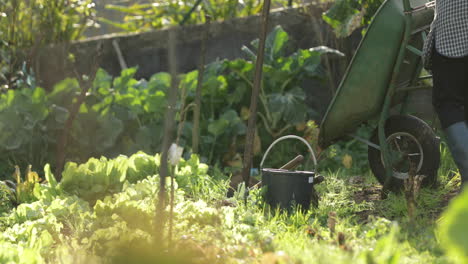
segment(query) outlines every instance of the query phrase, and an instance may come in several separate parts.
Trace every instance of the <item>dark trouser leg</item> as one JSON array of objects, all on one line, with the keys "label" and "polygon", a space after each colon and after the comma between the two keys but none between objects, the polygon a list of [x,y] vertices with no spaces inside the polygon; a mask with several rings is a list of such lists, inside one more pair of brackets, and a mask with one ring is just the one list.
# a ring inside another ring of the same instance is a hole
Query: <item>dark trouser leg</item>
[{"label": "dark trouser leg", "polygon": [[466,121],[465,112],[466,97],[468,89],[468,64],[466,63],[467,59],[455,59],[443,57],[434,50],[433,63],[433,82],[434,86],[433,93],[433,105],[438,115],[443,129],[447,128],[451,125],[458,122]]},{"label": "dark trouser leg", "polygon": [[456,163],[460,171],[463,183],[468,183],[468,128],[467,124],[468,116],[468,57],[462,58],[449,58],[442,56],[434,51],[433,64],[433,80],[434,84],[433,97],[433,104],[446,135],[449,148]]}]

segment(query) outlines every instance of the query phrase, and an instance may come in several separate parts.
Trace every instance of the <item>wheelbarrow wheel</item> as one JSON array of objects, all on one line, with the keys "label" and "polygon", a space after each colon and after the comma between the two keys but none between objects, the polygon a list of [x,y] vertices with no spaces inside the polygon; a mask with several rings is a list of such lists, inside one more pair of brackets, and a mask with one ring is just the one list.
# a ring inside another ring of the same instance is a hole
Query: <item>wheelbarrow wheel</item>
[{"label": "wheelbarrow wheel", "polygon": [[[388,186],[389,190],[396,191],[402,190],[404,183],[404,179],[408,178],[410,166],[414,166],[417,175],[424,175],[422,186],[433,186],[437,181],[437,171],[439,167],[440,161],[439,141],[431,127],[422,120],[414,116],[406,115],[397,115],[389,118],[386,123],[385,128],[385,133],[392,162],[393,177],[391,178]],[[370,167],[377,180],[383,185],[386,177],[381,151],[369,145],[368,152],[368,158]],[[378,145],[379,144],[378,135],[378,129],[376,129],[371,138],[371,142]]]}]

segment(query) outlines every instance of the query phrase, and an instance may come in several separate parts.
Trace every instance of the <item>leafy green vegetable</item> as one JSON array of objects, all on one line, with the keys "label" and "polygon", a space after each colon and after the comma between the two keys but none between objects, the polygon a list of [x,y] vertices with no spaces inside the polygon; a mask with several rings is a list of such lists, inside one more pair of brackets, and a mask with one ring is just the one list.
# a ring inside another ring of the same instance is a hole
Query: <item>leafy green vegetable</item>
[{"label": "leafy green vegetable", "polygon": [[116,160],[108,160],[103,157],[99,160],[93,158],[84,164],[78,165],[76,163],[70,162],[66,164],[62,175],[62,179],[59,186],[63,191],[76,195],[91,203],[93,203],[106,195],[120,191],[122,187],[125,176],[126,168],[121,168],[127,164],[121,164]]},{"label": "leafy green vegetable", "polygon": [[126,179],[131,183],[135,183],[140,180],[146,177],[156,175],[158,172],[160,159],[159,155],[151,156],[143,152],[139,152],[131,156],[130,156],[126,162],[128,165],[126,175]]},{"label": "leafy green vegetable", "polygon": [[122,155],[114,159],[108,159],[102,156],[99,160],[94,158],[89,159],[86,163],[79,165],[72,162],[66,163],[61,182],[58,184],[58,188],[70,194],[75,195],[93,204],[98,200],[115,193],[121,192],[125,182],[135,183],[136,182],[156,174],[159,166],[159,156],[151,156],[142,152],[138,152],[130,157],[127,157]]},{"label": "leafy green vegetable", "polygon": [[441,244],[455,263],[466,263],[468,260],[468,228],[466,225],[466,221],[468,221],[468,207],[466,200],[468,197],[468,191],[466,187],[461,194],[453,200],[443,215],[439,228]]},{"label": "leafy green vegetable", "polygon": [[[394,194],[392,199],[356,202],[355,194],[370,190],[368,186],[350,184],[349,174],[330,172],[325,175],[326,181],[317,187],[322,197],[318,207],[308,211],[295,211],[289,214],[265,210],[260,190],[252,189],[247,199],[240,193],[227,201],[224,196],[228,186],[219,170],[214,169],[208,175],[208,166],[200,162],[196,155],[181,161],[174,170],[176,178],[170,248],[154,236],[156,230],[169,235],[169,227],[159,230],[160,226],[155,224],[155,203],[157,203],[160,179],[158,175],[145,175],[137,183],[124,182],[120,191],[104,195],[92,206],[86,201],[74,195],[59,192],[52,198],[41,196],[38,201],[22,204],[0,219],[0,262],[5,263],[67,263],[71,262],[82,263],[248,263],[254,262],[315,263],[450,263],[448,256],[456,257],[463,251],[464,235],[463,215],[466,192],[462,193],[443,216],[440,228],[440,243],[434,236],[435,221],[434,210],[440,210],[440,198],[448,191],[454,191],[454,185],[442,186],[436,189],[422,190],[428,193],[424,199],[436,196],[435,202],[427,203],[421,200],[421,214],[416,222],[408,225],[405,215],[399,215],[398,204],[405,199],[402,195]],[[129,165],[131,157],[121,157],[111,160],[90,160],[83,165],[96,174],[101,166],[107,166],[114,161]],[[155,167],[149,162],[154,157],[140,153],[133,158],[136,171],[151,171]],[[330,227],[330,216],[332,211],[334,216],[335,227],[333,232]],[[365,220],[361,220],[363,212],[372,213]],[[463,258],[457,258],[453,263],[464,263]],[[441,247],[447,248],[447,255],[442,251]],[[381,215],[392,215],[390,220]],[[122,176],[111,171],[109,175]],[[51,181],[47,187],[55,186]]]}]

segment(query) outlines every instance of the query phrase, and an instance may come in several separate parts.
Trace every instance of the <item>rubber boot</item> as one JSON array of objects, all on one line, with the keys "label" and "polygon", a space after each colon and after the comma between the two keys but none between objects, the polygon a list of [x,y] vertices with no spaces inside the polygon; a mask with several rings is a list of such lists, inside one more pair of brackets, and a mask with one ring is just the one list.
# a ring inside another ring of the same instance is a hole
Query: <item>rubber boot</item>
[{"label": "rubber boot", "polygon": [[455,162],[458,167],[461,176],[462,184],[465,185],[468,183],[468,125],[464,122],[458,122],[451,125],[444,130],[447,138],[447,143],[453,158]]}]

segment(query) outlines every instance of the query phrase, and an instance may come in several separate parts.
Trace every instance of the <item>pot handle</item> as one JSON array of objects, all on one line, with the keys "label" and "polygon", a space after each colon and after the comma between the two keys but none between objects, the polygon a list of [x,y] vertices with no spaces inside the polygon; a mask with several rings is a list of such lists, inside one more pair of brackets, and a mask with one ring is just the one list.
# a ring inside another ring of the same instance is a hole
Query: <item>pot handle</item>
[{"label": "pot handle", "polygon": [[315,155],[312,148],[308,142],[303,138],[295,135],[287,135],[277,139],[269,146],[264,155],[261,161],[260,166],[260,171],[263,167],[263,164],[266,158],[273,146],[277,144],[277,143],[286,139],[297,139],[303,142],[308,148],[310,153],[311,153],[312,157],[311,157],[314,163],[314,168],[316,171],[317,163],[316,157]]}]

